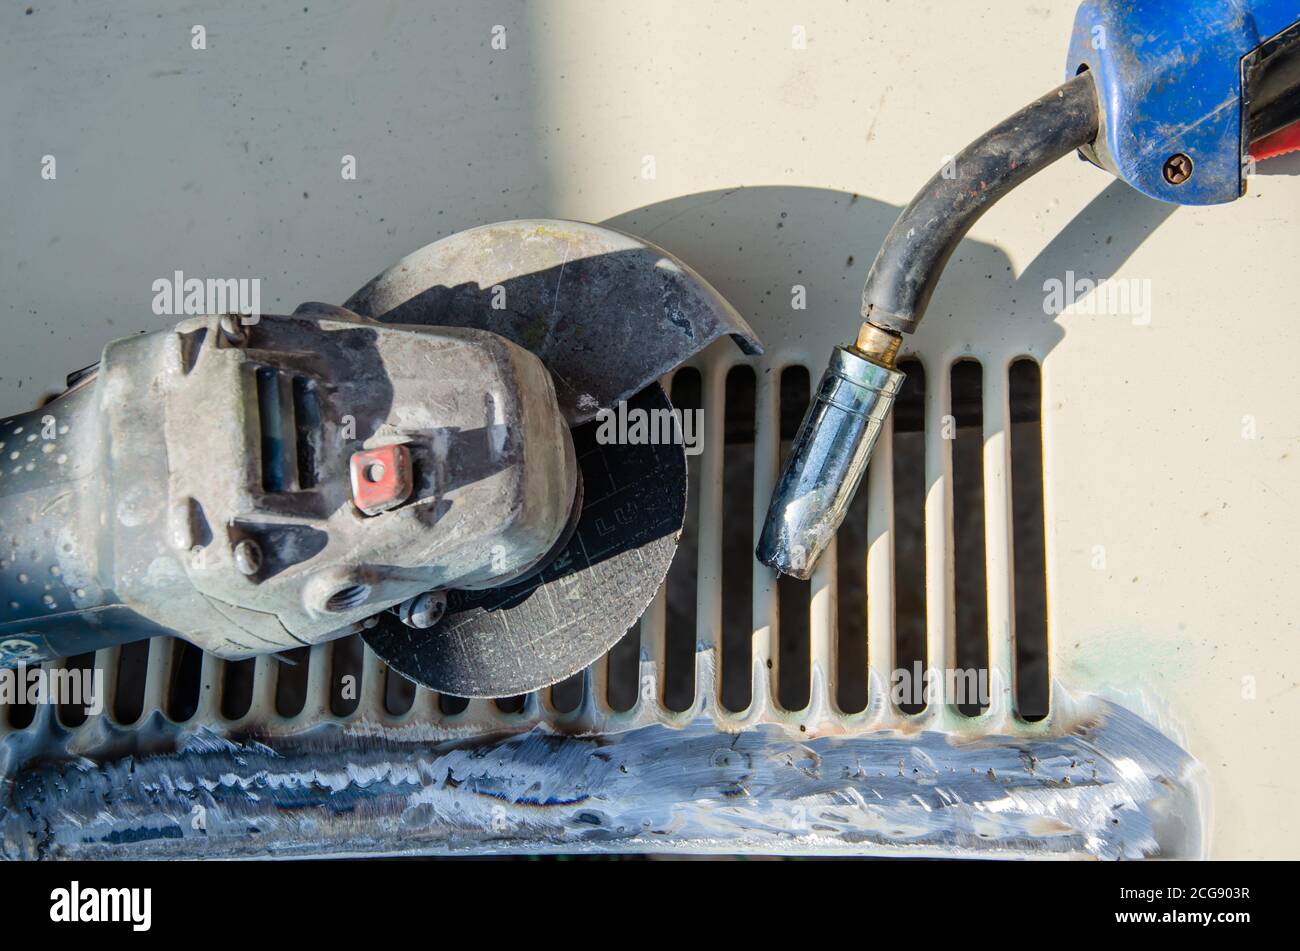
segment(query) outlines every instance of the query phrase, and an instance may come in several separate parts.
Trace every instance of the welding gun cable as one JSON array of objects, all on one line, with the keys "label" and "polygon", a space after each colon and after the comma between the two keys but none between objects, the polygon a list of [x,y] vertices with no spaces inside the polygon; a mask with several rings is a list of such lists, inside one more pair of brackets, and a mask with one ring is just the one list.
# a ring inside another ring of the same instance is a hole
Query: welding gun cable
[{"label": "welding gun cable", "polygon": [[1094,141],[1098,133],[1099,113],[1093,79],[1085,71],[985,133],[928,182],[897,219],[873,263],[863,291],[863,324],[855,343],[835,349],[783,466],[755,552],[759,561],[784,574],[806,580],[845,517],[905,376],[895,365],[902,334],[913,331],[921,319],[950,255],[977,219],[1002,196],[1057,159]]},{"label": "welding gun cable", "polygon": [[976,139],[930,179],[905,208],[885,238],[869,272],[862,295],[862,320],[893,333],[912,333],[921,320],[950,255],[975,222],[1005,194],[1066,154],[1090,144],[1098,135],[1099,111],[1094,83],[1086,71],[1046,94]]}]

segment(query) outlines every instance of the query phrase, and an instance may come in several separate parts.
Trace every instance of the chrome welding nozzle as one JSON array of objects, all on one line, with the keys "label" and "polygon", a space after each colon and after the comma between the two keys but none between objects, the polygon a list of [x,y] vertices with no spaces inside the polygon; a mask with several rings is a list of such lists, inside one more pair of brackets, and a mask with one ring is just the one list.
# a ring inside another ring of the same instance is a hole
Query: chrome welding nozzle
[{"label": "chrome welding nozzle", "polygon": [[905,375],[893,366],[901,339],[897,335],[866,325],[853,347],[836,347],[814,398],[802,422],[772,498],[756,552],[759,560],[784,574],[806,580],[844,518]]}]

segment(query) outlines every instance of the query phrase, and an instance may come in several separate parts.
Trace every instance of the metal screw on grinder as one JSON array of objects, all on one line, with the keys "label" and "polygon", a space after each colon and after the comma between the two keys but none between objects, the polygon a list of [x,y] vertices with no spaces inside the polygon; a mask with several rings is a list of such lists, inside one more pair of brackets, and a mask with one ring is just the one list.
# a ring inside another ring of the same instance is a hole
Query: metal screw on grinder
[{"label": "metal screw on grinder", "polygon": [[431,628],[442,618],[447,606],[446,592],[436,591],[420,594],[403,602],[396,608],[399,619],[409,627],[420,630]]},{"label": "metal screw on grinder", "polygon": [[1177,153],[1167,158],[1163,167],[1164,178],[1172,185],[1180,185],[1184,183],[1191,177],[1193,166],[1191,158],[1183,153]]},{"label": "metal screw on grinder", "polygon": [[247,576],[255,575],[260,569],[262,564],[262,551],[256,542],[248,539],[244,539],[237,543],[233,550],[234,564],[238,571]]},{"label": "metal screw on grinder", "polygon": [[234,315],[226,314],[219,317],[219,326],[222,334],[228,343],[234,346],[239,346],[246,342],[247,335],[240,319]]}]

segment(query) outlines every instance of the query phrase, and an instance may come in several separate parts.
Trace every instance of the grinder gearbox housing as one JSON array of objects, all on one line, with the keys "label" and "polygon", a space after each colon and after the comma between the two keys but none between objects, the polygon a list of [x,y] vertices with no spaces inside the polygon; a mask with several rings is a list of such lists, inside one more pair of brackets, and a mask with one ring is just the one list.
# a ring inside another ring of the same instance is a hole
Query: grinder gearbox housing
[{"label": "grinder gearbox housing", "polygon": [[[0,663],[34,662],[158,634],[178,634],[222,658],[233,659],[320,642],[359,630],[378,612],[430,590],[493,588],[534,571],[565,532],[577,495],[578,465],[550,373],[535,355],[495,333],[473,328],[384,325],[341,308],[311,304],[288,316],[264,316],[249,325],[230,317],[202,317],[108,345],[97,369],[43,408],[0,422],[0,504],[7,530],[0,540]],[[363,487],[381,495],[380,505],[359,505]]]}]

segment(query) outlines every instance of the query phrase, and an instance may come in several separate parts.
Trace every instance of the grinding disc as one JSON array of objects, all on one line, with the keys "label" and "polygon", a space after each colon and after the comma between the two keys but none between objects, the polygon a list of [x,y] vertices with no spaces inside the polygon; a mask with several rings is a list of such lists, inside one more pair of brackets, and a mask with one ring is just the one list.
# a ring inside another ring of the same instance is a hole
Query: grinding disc
[{"label": "grinding disc", "polygon": [[[527,693],[557,682],[583,669],[610,649],[645,610],[666,577],[683,524],[686,499],[686,459],[681,442],[662,444],[602,444],[597,441],[598,421],[588,422],[572,430],[582,476],[583,497],[576,529],[568,543],[544,569],[526,580],[488,591],[449,591],[446,613],[434,627],[424,630],[409,628],[388,611],[378,616],[378,624],[363,634],[364,640],[393,670],[435,691],[465,698],[497,698]],[[628,410],[653,414],[671,410],[671,404],[659,384],[653,384],[626,401]]]},{"label": "grinding disc", "polygon": [[639,238],[589,223],[535,219],[493,223],[453,234],[409,254],[362,287],[343,306],[350,311],[385,323],[472,327],[502,335],[538,356],[553,375],[561,410],[572,427],[591,420],[601,407],[611,407],[643,389],[724,335],[730,335],[745,354],[760,354],[763,348],[744,318],[703,278],[669,252]]}]

